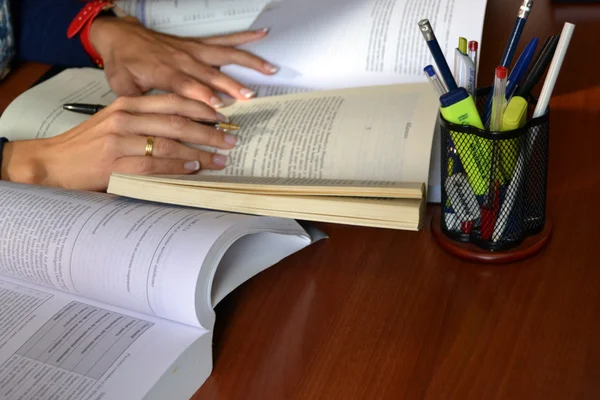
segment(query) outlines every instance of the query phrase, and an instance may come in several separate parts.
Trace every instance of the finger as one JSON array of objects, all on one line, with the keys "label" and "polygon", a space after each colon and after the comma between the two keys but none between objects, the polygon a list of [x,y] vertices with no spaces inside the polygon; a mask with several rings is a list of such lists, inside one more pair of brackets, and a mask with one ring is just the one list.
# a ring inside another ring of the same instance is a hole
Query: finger
[{"label": "finger", "polygon": [[236,46],[255,41],[259,40],[265,37],[269,32],[268,28],[258,29],[259,30],[246,31],[235,33],[210,37],[203,38],[197,39],[199,42],[207,44],[225,46]]},{"label": "finger", "polygon": [[156,81],[160,88],[167,91],[173,92],[187,98],[193,99],[207,104],[215,108],[220,108],[224,106],[224,102],[210,88],[203,84],[201,82],[196,76],[192,76],[180,70],[173,69],[168,75],[162,77],[158,77]]},{"label": "finger", "polygon": [[173,93],[167,94],[160,94],[137,97],[121,97],[111,104],[112,110],[119,110],[136,114],[158,114],[177,115],[198,120],[209,120],[227,122],[228,118],[201,101],[192,100]]},{"label": "finger", "polygon": [[138,156],[136,157],[128,157],[122,158],[115,162],[113,169],[116,172],[131,174],[140,174],[144,175],[151,174],[160,174],[169,175],[173,174],[180,175],[190,174],[198,171],[201,167],[199,161],[195,160],[186,160],[164,159],[156,158],[152,157]]},{"label": "finger", "polygon": [[114,165],[114,171],[117,172],[135,174],[188,174],[196,172],[202,169],[221,169],[224,167],[216,166],[211,164],[203,165],[197,160],[179,160],[175,159],[140,156],[133,156],[131,157],[124,157],[118,160]]},{"label": "finger", "polygon": [[142,96],[142,90],[138,87],[133,78],[125,69],[120,70],[122,71],[117,71],[113,68],[111,66],[107,66],[105,70],[105,74],[111,88],[114,92],[120,96]]},{"label": "finger", "polygon": [[239,144],[239,137],[228,132],[216,129],[214,127],[203,125],[188,118],[176,115],[143,114],[145,115],[128,114],[121,112],[115,112],[106,118],[103,124],[107,124],[106,128],[109,132],[113,132],[128,135],[157,136],[195,144],[208,146],[223,149],[230,149]]},{"label": "finger", "polygon": [[[221,169],[229,164],[229,157],[224,155],[205,151],[185,145],[174,140],[159,137],[155,137],[151,156],[155,158],[166,159],[186,160],[191,161],[198,161],[203,168],[212,169]],[[125,136],[120,141],[120,150],[125,157],[137,157],[146,155],[147,137],[135,136]]]},{"label": "finger", "polygon": [[188,47],[191,54],[202,63],[214,66],[221,66],[231,64],[243,66],[265,74],[275,74],[279,69],[260,57],[246,51],[233,48],[225,47],[208,46],[190,43]]},{"label": "finger", "polygon": [[195,62],[190,65],[180,65],[184,72],[206,85],[220,92],[225,93],[236,99],[242,100],[254,97],[256,93],[239,82],[221,72],[216,69]]}]

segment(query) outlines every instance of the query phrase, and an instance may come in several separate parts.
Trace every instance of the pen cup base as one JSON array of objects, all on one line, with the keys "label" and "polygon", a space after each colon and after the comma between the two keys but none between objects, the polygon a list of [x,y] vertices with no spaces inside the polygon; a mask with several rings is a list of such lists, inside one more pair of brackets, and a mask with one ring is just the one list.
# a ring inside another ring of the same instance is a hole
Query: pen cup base
[{"label": "pen cup base", "polygon": [[494,251],[483,249],[469,242],[463,242],[455,240],[449,237],[442,231],[441,224],[441,211],[440,207],[435,207],[433,211],[433,216],[431,220],[431,228],[434,237],[444,250],[453,255],[464,260],[473,262],[493,264],[505,264],[520,261],[533,256],[540,252],[548,242],[551,236],[552,226],[550,219],[546,217],[544,225],[541,231],[537,234],[527,237],[517,246],[508,250]]}]

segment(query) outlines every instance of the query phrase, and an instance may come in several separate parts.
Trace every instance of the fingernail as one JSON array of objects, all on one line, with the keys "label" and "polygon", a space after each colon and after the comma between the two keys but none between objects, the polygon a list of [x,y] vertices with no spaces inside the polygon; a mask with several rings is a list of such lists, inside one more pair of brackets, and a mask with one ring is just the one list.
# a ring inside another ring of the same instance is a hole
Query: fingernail
[{"label": "fingernail", "polygon": [[214,154],[213,157],[213,162],[217,165],[221,166],[225,166],[229,165],[229,161],[230,161],[229,157],[224,155],[218,154]]},{"label": "fingernail", "polygon": [[233,145],[238,145],[240,142],[240,138],[237,136],[233,135],[229,133],[225,133],[224,138],[225,142],[226,142]]},{"label": "fingernail", "polygon": [[222,100],[220,98],[216,97],[211,97],[210,101],[211,105],[212,105],[217,108],[222,107],[224,104]]},{"label": "fingernail", "polygon": [[226,116],[218,112],[217,111],[216,116],[217,120],[223,122],[229,122],[229,118]]},{"label": "fingernail", "polygon": [[262,28],[255,31],[258,33],[267,33],[269,32],[269,28]]},{"label": "fingernail", "polygon": [[279,69],[275,66],[271,64],[267,63],[265,63],[264,68],[271,73],[276,73],[278,70]]},{"label": "fingernail", "polygon": [[184,163],[184,169],[187,170],[192,171],[196,171],[200,169],[200,165],[199,161],[188,161]]},{"label": "fingernail", "polygon": [[244,97],[249,98],[253,97],[255,94],[255,92],[249,89],[245,88],[244,88],[240,90],[240,92]]}]

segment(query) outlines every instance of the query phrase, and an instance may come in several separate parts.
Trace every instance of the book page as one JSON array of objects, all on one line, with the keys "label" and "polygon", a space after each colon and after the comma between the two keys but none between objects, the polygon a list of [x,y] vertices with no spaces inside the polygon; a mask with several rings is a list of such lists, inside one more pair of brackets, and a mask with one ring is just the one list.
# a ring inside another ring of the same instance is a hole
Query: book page
[{"label": "book page", "polygon": [[[108,105],[117,99],[117,95],[112,91],[102,71],[90,68],[71,68],[61,72],[47,81],[41,83],[23,93],[14,100],[0,117],[0,134],[12,140],[16,140],[51,137],[62,133],[89,119],[89,115],[79,114],[63,109],[63,105],[67,103],[86,103]],[[256,90],[259,97],[263,97],[312,91],[312,88],[280,85],[249,85],[250,89]]]},{"label": "book page", "polygon": [[62,133],[86,121],[90,116],[72,112],[63,109],[63,105],[67,103],[86,103],[107,105],[113,102],[117,97],[108,84],[103,71],[90,68],[73,68],[64,71],[18,96],[6,109],[0,118],[0,134],[10,140],[18,140],[51,137]]},{"label": "book page", "polygon": [[[145,175],[115,173],[111,174],[111,181],[120,177],[132,179],[199,187],[218,191],[244,193],[280,195],[307,196],[368,197],[383,198],[389,199],[394,198],[404,199],[408,198],[421,199],[423,195],[423,183],[407,183],[388,181],[372,181],[293,178],[277,178],[248,176],[214,175]],[[111,186],[109,183],[109,194]]]},{"label": "book page", "polygon": [[[293,221],[257,217],[139,201],[106,194],[62,190],[55,188],[0,182],[0,273],[37,284],[72,293],[146,314],[169,319],[194,326],[212,327],[214,317],[210,302],[212,275],[222,256],[237,239],[254,232],[253,223],[280,233],[280,240],[294,242],[296,251],[310,243],[305,232]],[[260,264],[263,270],[291,253],[285,253]],[[224,235],[235,227],[236,234]],[[249,253],[246,257],[251,262],[255,257]]]},{"label": "book page", "polygon": [[282,95],[314,91],[315,89],[307,87],[300,87],[285,85],[253,84],[245,85],[256,92],[256,97],[265,97]]},{"label": "book page", "polygon": [[228,175],[279,178],[336,179],[422,183],[427,182],[432,141],[438,108],[435,94],[427,84],[389,85],[377,87],[305,93],[284,96],[261,98],[248,102],[237,102],[221,111],[241,126],[240,134],[241,144],[227,153],[232,157],[231,165],[223,170],[216,171],[202,170],[199,175]]},{"label": "book page", "polygon": [[190,36],[203,37],[246,30],[251,26],[255,19],[269,0],[205,0],[201,1],[195,0],[122,0],[116,2],[126,13],[137,17],[144,26],[159,32],[180,36]]},{"label": "book page", "polygon": [[[207,331],[132,312],[24,282],[0,276],[0,399],[59,399],[64,400],[87,399],[141,399],[156,385],[157,392],[164,387],[171,387],[171,396],[189,398],[209,375],[212,367],[212,335]],[[153,394],[147,398],[158,398]]]},{"label": "book page", "polygon": [[324,89],[392,83],[426,82],[422,68],[434,61],[417,25],[418,21],[424,18],[429,19],[444,53],[450,64],[460,36],[473,40],[481,41],[486,0],[478,0],[287,0],[269,4],[251,27],[267,26],[271,29],[267,38],[240,47],[260,56],[281,68],[275,76],[265,76],[247,68],[232,65],[222,68],[225,73],[250,84],[289,85],[299,87],[312,87]]}]

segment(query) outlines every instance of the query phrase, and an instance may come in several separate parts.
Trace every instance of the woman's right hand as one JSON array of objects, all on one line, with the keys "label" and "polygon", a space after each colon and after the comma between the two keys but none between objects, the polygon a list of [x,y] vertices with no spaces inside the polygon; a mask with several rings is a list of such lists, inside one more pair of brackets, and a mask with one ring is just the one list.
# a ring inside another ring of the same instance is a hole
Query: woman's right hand
[{"label": "woman's right hand", "polygon": [[[223,169],[228,163],[228,158],[220,154],[203,151],[186,145],[180,142],[231,150],[239,141],[237,136],[193,121],[194,119],[225,120],[222,115],[203,103],[172,94],[135,97],[122,97],[81,124],[62,134],[49,138],[9,142],[4,145],[1,174],[3,180],[80,190],[103,191],[107,189],[109,179],[112,172],[139,174],[191,174],[201,169]],[[145,156],[148,135],[155,137],[152,156]]]}]

